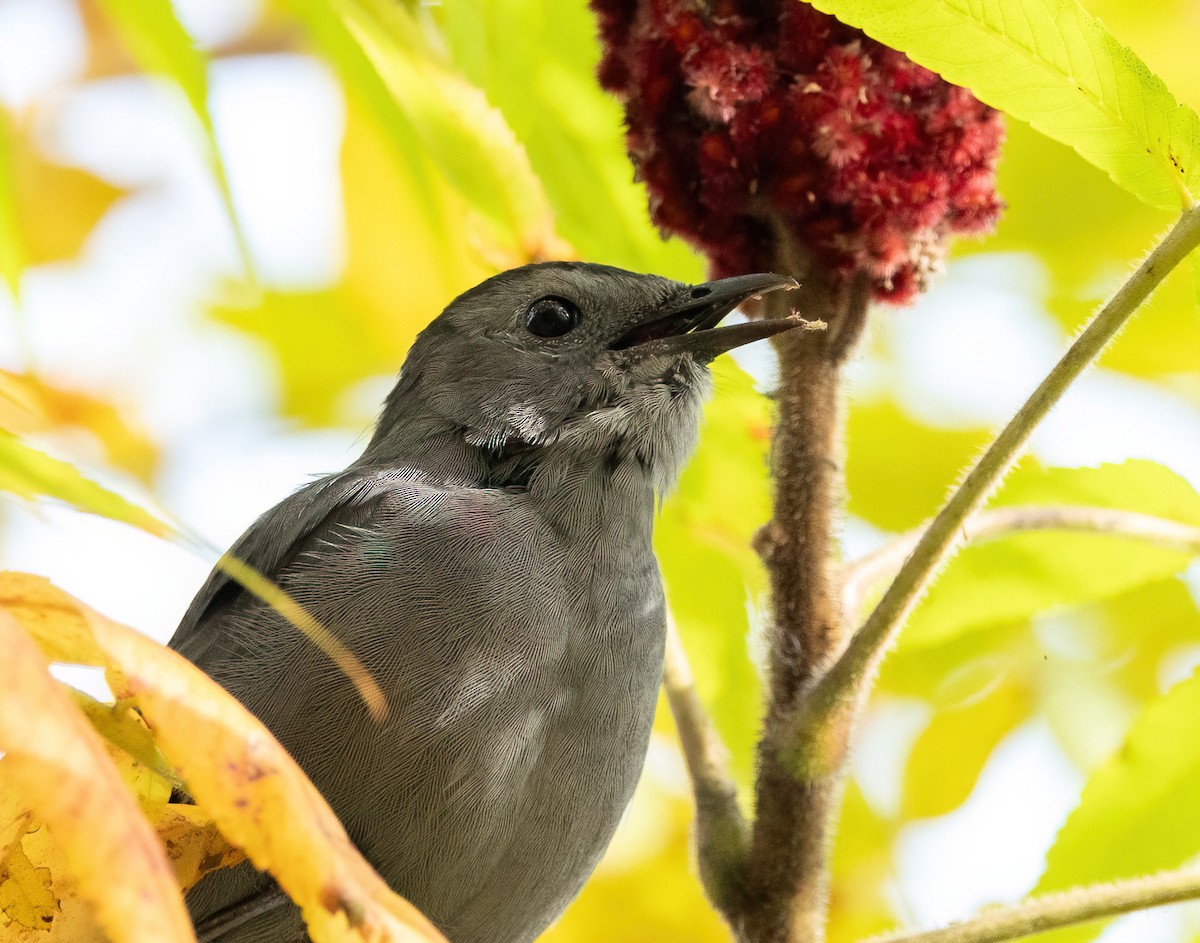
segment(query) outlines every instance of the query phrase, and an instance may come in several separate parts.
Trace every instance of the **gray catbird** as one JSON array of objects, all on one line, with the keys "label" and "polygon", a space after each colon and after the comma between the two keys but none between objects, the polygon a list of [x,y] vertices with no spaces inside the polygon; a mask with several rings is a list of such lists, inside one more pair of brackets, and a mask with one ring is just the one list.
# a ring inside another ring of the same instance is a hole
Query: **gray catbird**
[{"label": "gray catbird", "polygon": [[[292,623],[218,571],[201,588],[170,644],[232,692],[275,733],[327,798],[360,850],[388,882],[429,916],[453,943],[525,943],[538,935],[578,892],[607,845],[635,787],[648,744],[664,649],[664,601],[650,536],[656,496],[669,487],[694,444],[710,360],[726,350],[797,326],[792,318],[715,328],[724,315],[751,296],[796,284],[789,278],[761,273],[693,285],[584,263],[545,263],[504,272],[461,295],[417,337],[363,456],[344,471],[307,484],[260,518],[230,552],[274,580],[365,664],[388,698],[387,720],[374,721],[347,677]],[[306,940],[296,907],[282,899],[270,879],[246,865],[212,874],[187,900],[203,938],[224,941]]]}]

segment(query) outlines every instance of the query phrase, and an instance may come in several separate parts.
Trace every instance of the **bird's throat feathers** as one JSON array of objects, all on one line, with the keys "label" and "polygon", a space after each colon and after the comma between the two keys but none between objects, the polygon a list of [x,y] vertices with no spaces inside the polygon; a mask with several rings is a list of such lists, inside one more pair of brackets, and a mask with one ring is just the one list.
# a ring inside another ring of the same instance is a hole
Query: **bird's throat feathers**
[{"label": "bird's throat feathers", "polygon": [[[688,358],[670,358],[650,381],[630,375],[601,377],[594,383],[582,384],[567,397],[561,388],[540,395],[471,398],[473,407],[456,416],[453,407],[467,397],[459,395],[448,401],[422,395],[422,383],[404,375],[386,405],[361,464],[414,464],[440,478],[438,467],[455,470],[445,483],[490,486],[518,486],[532,490],[560,487],[595,470],[614,475],[641,477],[656,494],[669,492],[696,444],[702,405],[712,385],[707,367]],[[472,380],[464,376],[460,394]]]}]

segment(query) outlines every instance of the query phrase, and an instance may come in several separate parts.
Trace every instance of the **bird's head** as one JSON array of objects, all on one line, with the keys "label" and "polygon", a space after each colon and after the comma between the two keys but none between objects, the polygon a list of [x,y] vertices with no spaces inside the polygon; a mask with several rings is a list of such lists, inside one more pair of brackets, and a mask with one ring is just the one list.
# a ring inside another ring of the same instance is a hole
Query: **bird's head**
[{"label": "bird's head", "polygon": [[551,446],[577,450],[584,455],[634,456],[651,469],[658,484],[671,480],[694,443],[700,406],[708,387],[708,363],[727,350],[798,326],[796,319],[762,320],[719,328],[716,324],[738,304],[762,293],[796,286],[791,278],[768,274],[739,276],[693,286],[662,278],[584,262],[556,262],[529,265],[499,274],[459,296],[417,337],[379,424],[376,439],[389,434],[389,426],[416,419],[415,411],[453,426],[471,446],[500,455],[526,454]]}]

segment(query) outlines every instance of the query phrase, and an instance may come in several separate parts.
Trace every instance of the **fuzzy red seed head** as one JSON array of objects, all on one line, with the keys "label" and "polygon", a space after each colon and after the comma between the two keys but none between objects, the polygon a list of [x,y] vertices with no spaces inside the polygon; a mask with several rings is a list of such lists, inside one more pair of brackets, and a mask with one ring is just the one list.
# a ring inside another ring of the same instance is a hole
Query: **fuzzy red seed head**
[{"label": "fuzzy red seed head", "polygon": [[995,192],[995,167],[1004,131],[999,113],[900,54],[796,0],[592,0],[605,49],[599,79],[625,102],[629,153],[649,191],[652,216],[661,229],[681,235],[709,255],[716,277],[776,266],[779,231],[820,259],[839,278],[867,275],[877,298],[903,304],[913,298],[939,263],[949,234],[980,234],[994,225],[1002,206]]}]

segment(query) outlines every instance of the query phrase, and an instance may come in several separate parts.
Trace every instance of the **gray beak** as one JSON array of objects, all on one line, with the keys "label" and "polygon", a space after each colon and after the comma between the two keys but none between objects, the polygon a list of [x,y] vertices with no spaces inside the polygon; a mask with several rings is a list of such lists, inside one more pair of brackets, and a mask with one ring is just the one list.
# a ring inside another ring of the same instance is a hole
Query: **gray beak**
[{"label": "gray beak", "polygon": [[720,328],[715,327],[727,314],[743,302],[767,292],[799,287],[794,278],[773,274],[753,274],[712,281],[695,286],[664,311],[638,324],[610,344],[611,349],[635,348],[648,354],[671,354],[688,353],[702,362],[707,362],[732,349],[802,325],[801,321],[793,319],[758,320]]}]

